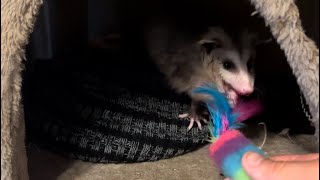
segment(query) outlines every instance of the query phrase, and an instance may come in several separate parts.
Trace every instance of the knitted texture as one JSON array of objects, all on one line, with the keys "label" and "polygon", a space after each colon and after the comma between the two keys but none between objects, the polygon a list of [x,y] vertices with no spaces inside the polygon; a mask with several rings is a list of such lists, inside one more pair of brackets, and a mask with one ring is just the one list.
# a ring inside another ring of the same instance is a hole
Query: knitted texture
[{"label": "knitted texture", "polygon": [[319,145],[319,50],[315,43],[304,33],[304,29],[301,22],[299,10],[294,0],[286,0],[284,1],[280,0],[276,1],[272,0],[250,0],[250,1],[260,15],[264,18],[265,22],[269,27],[271,32],[285,54],[288,62],[293,72],[297,79],[297,82],[308,104],[313,118],[311,120],[316,129],[315,135],[317,138],[317,142]]},{"label": "knitted texture", "polygon": [[[64,69],[52,68],[50,71],[51,64],[49,63],[48,67],[42,65],[36,68],[38,72],[32,75],[32,81],[30,86],[32,89],[25,102],[27,126],[27,136],[29,141],[43,147],[61,154],[86,161],[106,163],[111,162],[132,162],[153,161],[165,158],[173,157],[195,149],[205,144],[209,132],[206,126],[202,132],[196,126],[187,132],[188,120],[178,119],[178,114],[183,112],[188,107],[185,103],[177,100],[174,95],[169,95],[164,99],[159,97],[154,93],[147,94],[138,90],[122,88],[115,84],[107,83],[100,79],[101,77],[93,75],[87,72],[81,72],[65,74]],[[41,78],[36,74],[41,73]]]}]

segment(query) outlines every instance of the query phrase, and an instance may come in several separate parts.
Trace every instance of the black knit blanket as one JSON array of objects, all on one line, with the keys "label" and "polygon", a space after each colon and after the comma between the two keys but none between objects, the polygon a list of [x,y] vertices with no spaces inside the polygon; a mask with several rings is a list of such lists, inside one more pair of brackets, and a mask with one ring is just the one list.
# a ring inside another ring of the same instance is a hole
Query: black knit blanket
[{"label": "black knit blanket", "polygon": [[[108,163],[135,162],[152,161],[177,156],[196,149],[207,143],[208,130],[207,126],[201,131],[195,126],[187,132],[188,120],[178,119],[178,114],[185,112],[189,106],[188,99],[166,89],[161,89],[161,81],[155,80],[153,75],[147,76],[147,72],[136,69],[132,64],[127,65],[127,69],[121,64],[121,71],[127,71],[127,76],[114,78],[118,70],[116,64],[107,70],[103,68],[99,69],[102,65],[95,63],[97,67],[92,67],[85,63],[79,66],[48,62],[40,62],[28,67],[23,88],[27,134],[27,140],[40,146],[65,156],[92,162]],[[135,78],[128,69],[133,69],[137,72]],[[148,78],[144,81],[135,81],[133,80]]]}]

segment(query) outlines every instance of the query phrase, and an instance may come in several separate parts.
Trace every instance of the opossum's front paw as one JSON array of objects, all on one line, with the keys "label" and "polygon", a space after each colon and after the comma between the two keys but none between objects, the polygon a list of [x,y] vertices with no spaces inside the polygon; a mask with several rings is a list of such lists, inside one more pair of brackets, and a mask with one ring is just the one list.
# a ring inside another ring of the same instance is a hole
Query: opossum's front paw
[{"label": "opossum's front paw", "polygon": [[179,118],[187,118],[189,121],[190,119],[190,121],[189,125],[187,129],[188,131],[193,127],[194,123],[195,121],[196,123],[197,124],[199,129],[202,130],[201,120],[202,121],[206,123],[208,123],[206,119],[198,115],[186,113],[183,114],[181,114],[180,113]]}]

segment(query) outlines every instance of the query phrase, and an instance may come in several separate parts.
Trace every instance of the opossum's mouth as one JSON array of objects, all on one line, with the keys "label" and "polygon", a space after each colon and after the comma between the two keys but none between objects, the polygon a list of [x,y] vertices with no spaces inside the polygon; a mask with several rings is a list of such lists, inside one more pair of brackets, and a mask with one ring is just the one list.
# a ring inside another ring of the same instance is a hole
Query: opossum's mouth
[{"label": "opossum's mouth", "polygon": [[232,85],[223,80],[222,79],[223,83],[222,88],[224,92],[222,92],[226,94],[226,98],[228,99],[229,103],[230,106],[233,107],[238,103],[238,100],[241,95],[240,96],[240,92],[239,94]]},{"label": "opossum's mouth", "polygon": [[221,93],[225,93],[228,100],[229,104],[232,108],[237,105],[240,100],[243,101],[245,101],[247,98],[248,96],[250,99],[249,94],[246,95],[240,92],[229,83],[225,82],[227,81],[222,80],[223,83],[222,84],[223,87],[221,88],[223,92]]}]

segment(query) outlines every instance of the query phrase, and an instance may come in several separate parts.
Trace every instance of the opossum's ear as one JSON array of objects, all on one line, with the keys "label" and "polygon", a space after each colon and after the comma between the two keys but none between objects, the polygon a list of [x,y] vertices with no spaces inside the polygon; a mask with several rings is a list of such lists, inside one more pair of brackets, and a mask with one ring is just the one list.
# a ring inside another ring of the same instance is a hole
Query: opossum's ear
[{"label": "opossum's ear", "polygon": [[212,39],[208,40],[201,40],[197,43],[201,45],[201,49],[202,47],[206,52],[208,54],[213,50],[217,48],[221,48],[222,46],[222,44],[220,40],[216,39]]}]

